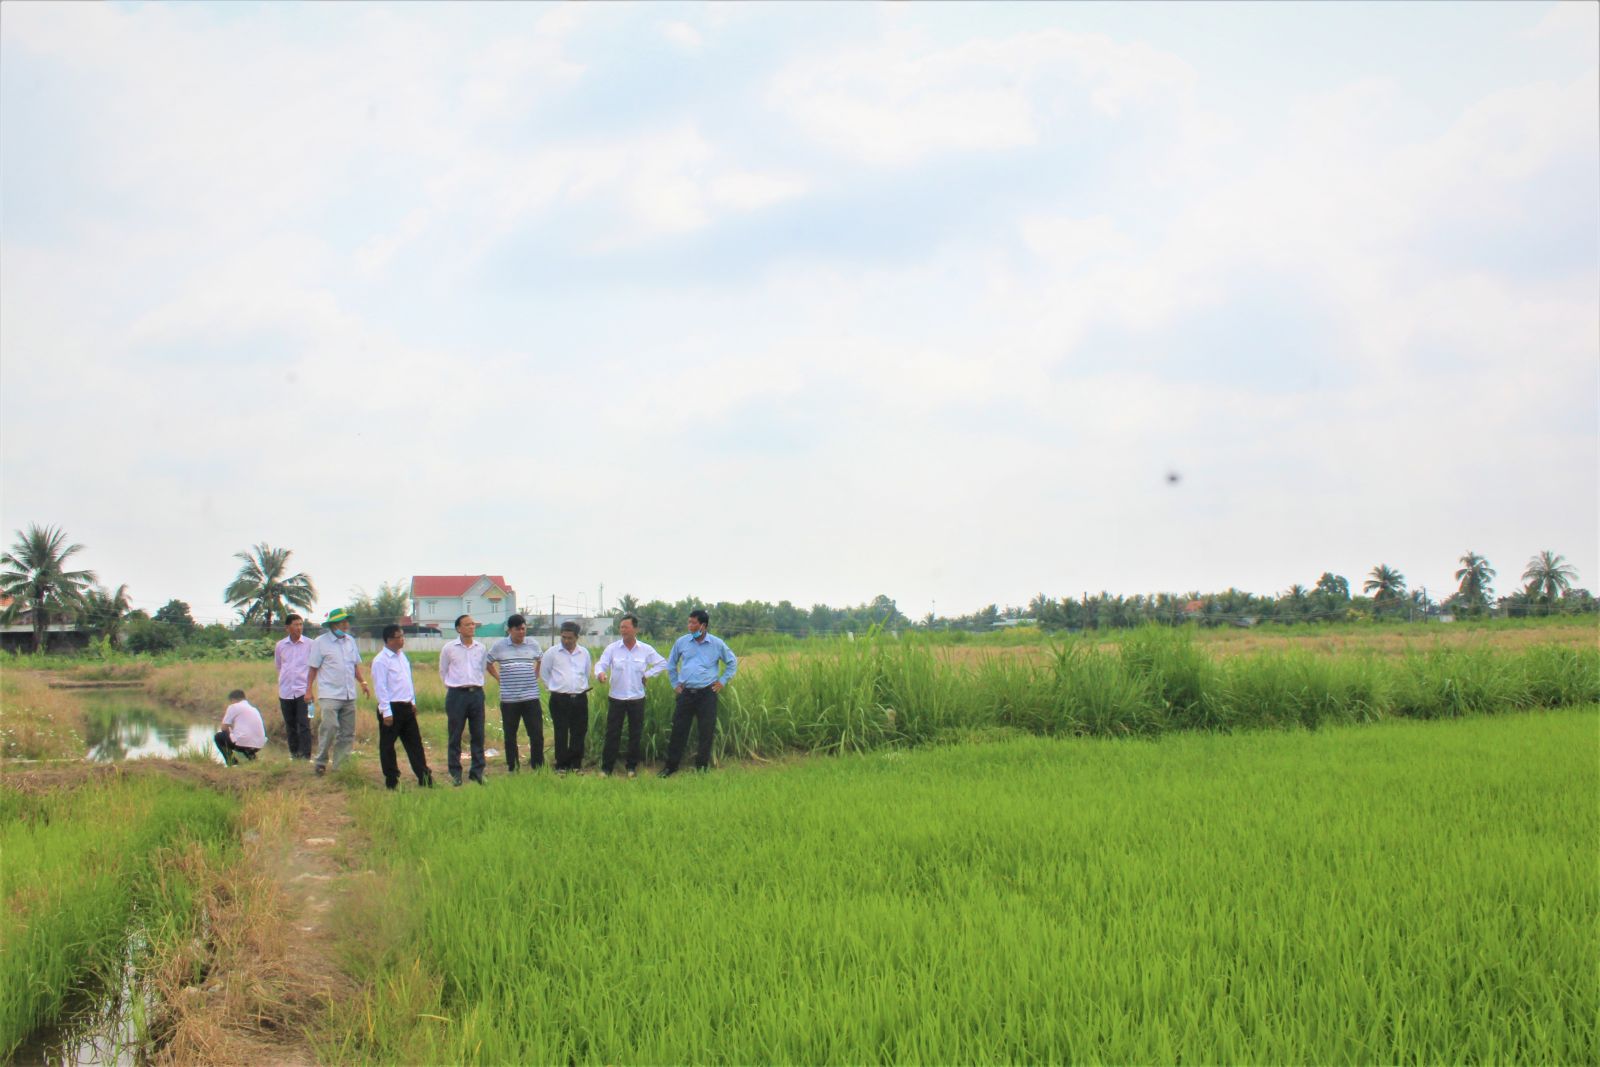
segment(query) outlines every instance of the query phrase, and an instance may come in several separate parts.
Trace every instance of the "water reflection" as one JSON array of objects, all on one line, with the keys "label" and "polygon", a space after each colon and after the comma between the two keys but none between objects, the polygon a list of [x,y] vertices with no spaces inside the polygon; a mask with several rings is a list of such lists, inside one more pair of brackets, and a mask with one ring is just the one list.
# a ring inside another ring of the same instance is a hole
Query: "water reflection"
[{"label": "water reflection", "polygon": [[209,724],[176,722],[153,706],[131,706],[123,704],[92,709],[86,717],[87,759],[95,761],[118,761],[145,758],[171,758],[204,752],[215,762],[221,763],[222,759],[213,742],[215,727]]},{"label": "water reflection", "polygon": [[20,1067],[80,1067],[86,1065],[129,1067],[141,1061],[142,1043],[138,1019],[148,1017],[154,1001],[137,980],[134,961],[146,944],[143,934],[135,930],[124,949],[120,980],[98,994],[85,990],[71,996],[59,1023],[36,1030],[14,1050],[9,1062]]}]

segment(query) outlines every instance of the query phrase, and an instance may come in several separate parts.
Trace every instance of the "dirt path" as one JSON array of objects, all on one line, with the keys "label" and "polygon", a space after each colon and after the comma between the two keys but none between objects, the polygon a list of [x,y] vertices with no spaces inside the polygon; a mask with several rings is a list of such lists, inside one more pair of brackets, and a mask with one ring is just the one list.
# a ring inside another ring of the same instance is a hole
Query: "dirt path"
[{"label": "dirt path", "polygon": [[205,1063],[310,1065],[317,1062],[309,1032],[331,1005],[351,993],[351,983],[335,964],[341,922],[348,921],[357,884],[374,876],[356,865],[365,853],[342,786],[300,778],[293,773],[245,794],[242,816],[242,850],[235,860],[206,880],[205,898],[210,936],[188,954],[180,954],[158,970],[159,998],[169,1011],[168,1030],[159,1061],[171,1063]]}]

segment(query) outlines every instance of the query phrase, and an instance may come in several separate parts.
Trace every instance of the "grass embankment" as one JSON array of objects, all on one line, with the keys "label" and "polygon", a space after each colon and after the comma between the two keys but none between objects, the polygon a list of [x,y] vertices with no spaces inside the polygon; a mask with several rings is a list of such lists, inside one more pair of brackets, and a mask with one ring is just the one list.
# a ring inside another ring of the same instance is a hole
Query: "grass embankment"
[{"label": "grass embankment", "polygon": [[159,775],[110,773],[84,777],[70,786],[24,792],[26,775],[10,775],[0,787],[0,895],[0,1055],[6,1054],[36,1028],[54,1019],[74,994],[120,976],[131,927],[136,924],[150,953],[189,938],[197,916],[194,881],[185,873],[199,856],[226,846],[236,803],[231,796]]},{"label": "grass embankment", "polygon": [[0,672],[0,759],[80,759],[85,750],[83,710],[71,693],[51,689],[46,676],[9,667]]},{"label": "grass embankment", "polygon": [[1039,739],[870,755],[675,780],[509,779],[488,789],[358,797],[359,813],[384,850],[383,897],[368,910],[386,948],[364,962],[370,991],[342,1013],[343,1035],[321,1051],[328,1060],[390,1062],[1594,1062],[1599,988],[1594,859],[1600,833],[1597,708],[1329,731],[1177,736],[1150,743]]},{"label": "grass embankment", "polygon": [[[722,697],[716,754],[720,760],[777,757],[788,753],[858,751],[1018,733],[1092,735],[1150,734],[1187,729],[1243,729],[1317,725],[1398,717],[1435,718],[1480,712],[1569,705],[1600,700],[1600,648],[1559,643],[1501,648],[1489,641],[1397,655],[1385,651],[1330,652],[1313,645],[1281,646],[1225,655],[1192,631],[1151,627],[1106,644],[1091,635],[1052,644],[1044,656],[1017,657],[998,652],[952,658],[944,642],[918,637],[815,641],[796,654],[760,657],[744,668]],[[152,695],[175,706],[221,712],[216,694],[237,685],[248,689],[281,747],[281,728],[271,664],[208,663],[158,667],[146,682]],[[420,724],[440,770],[445,748],[444,694],[434,661],[420,658],[414,665]],[[644,758],[657,761],[665,750],[675,700],[664,676],[649,683],[645,719]],[[601,684],[590,696],[589,762],[599,757],[608,688]],[[361,699],[355,740],[360,751],[372,752],[377,734],[374,705]],[[488,745],[502,748],[497,688],[491,680],[486,695]],[[1542,632],[1525,626],[1513,633]]]}]

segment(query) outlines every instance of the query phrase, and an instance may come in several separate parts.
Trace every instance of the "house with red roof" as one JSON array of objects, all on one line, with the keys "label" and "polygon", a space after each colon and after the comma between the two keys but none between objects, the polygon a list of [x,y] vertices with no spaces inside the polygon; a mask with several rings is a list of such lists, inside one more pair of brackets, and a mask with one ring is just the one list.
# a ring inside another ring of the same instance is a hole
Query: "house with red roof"
[{"label": "house with red roof", "polygon": [[463,614],[470,614],[479,624],[477,634],[485,637],[505,635],[505,620],[517,611],[514,590],[501,575],[480,574],[476,575],[417,575],[412,578],[410,593],[411,617],[415,624],[437,626],[447,638],[453,636],[454,619]]}]

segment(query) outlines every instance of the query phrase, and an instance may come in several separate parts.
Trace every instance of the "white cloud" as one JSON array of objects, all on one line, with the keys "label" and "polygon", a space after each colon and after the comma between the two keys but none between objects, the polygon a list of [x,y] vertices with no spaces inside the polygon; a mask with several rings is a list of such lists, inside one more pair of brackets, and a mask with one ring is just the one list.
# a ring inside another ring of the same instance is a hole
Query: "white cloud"
[{"label": "white cloud", "polygon": [[820,141],[875,165],[906,165],[934,153],[1008,150],[1038,144],[1045,124],[1087,110],[1114,117],[1131,104],[1150,102],[1168,104],[1188,93],[1193,72],[1177,58],[1140,44],[1120,44],[1102,35],[1049,30],[1002,39],[980,39],[956,46],[932,47],[901,37],[866,48],[795,61],[774,76],[769,89],[769,101]]}]

